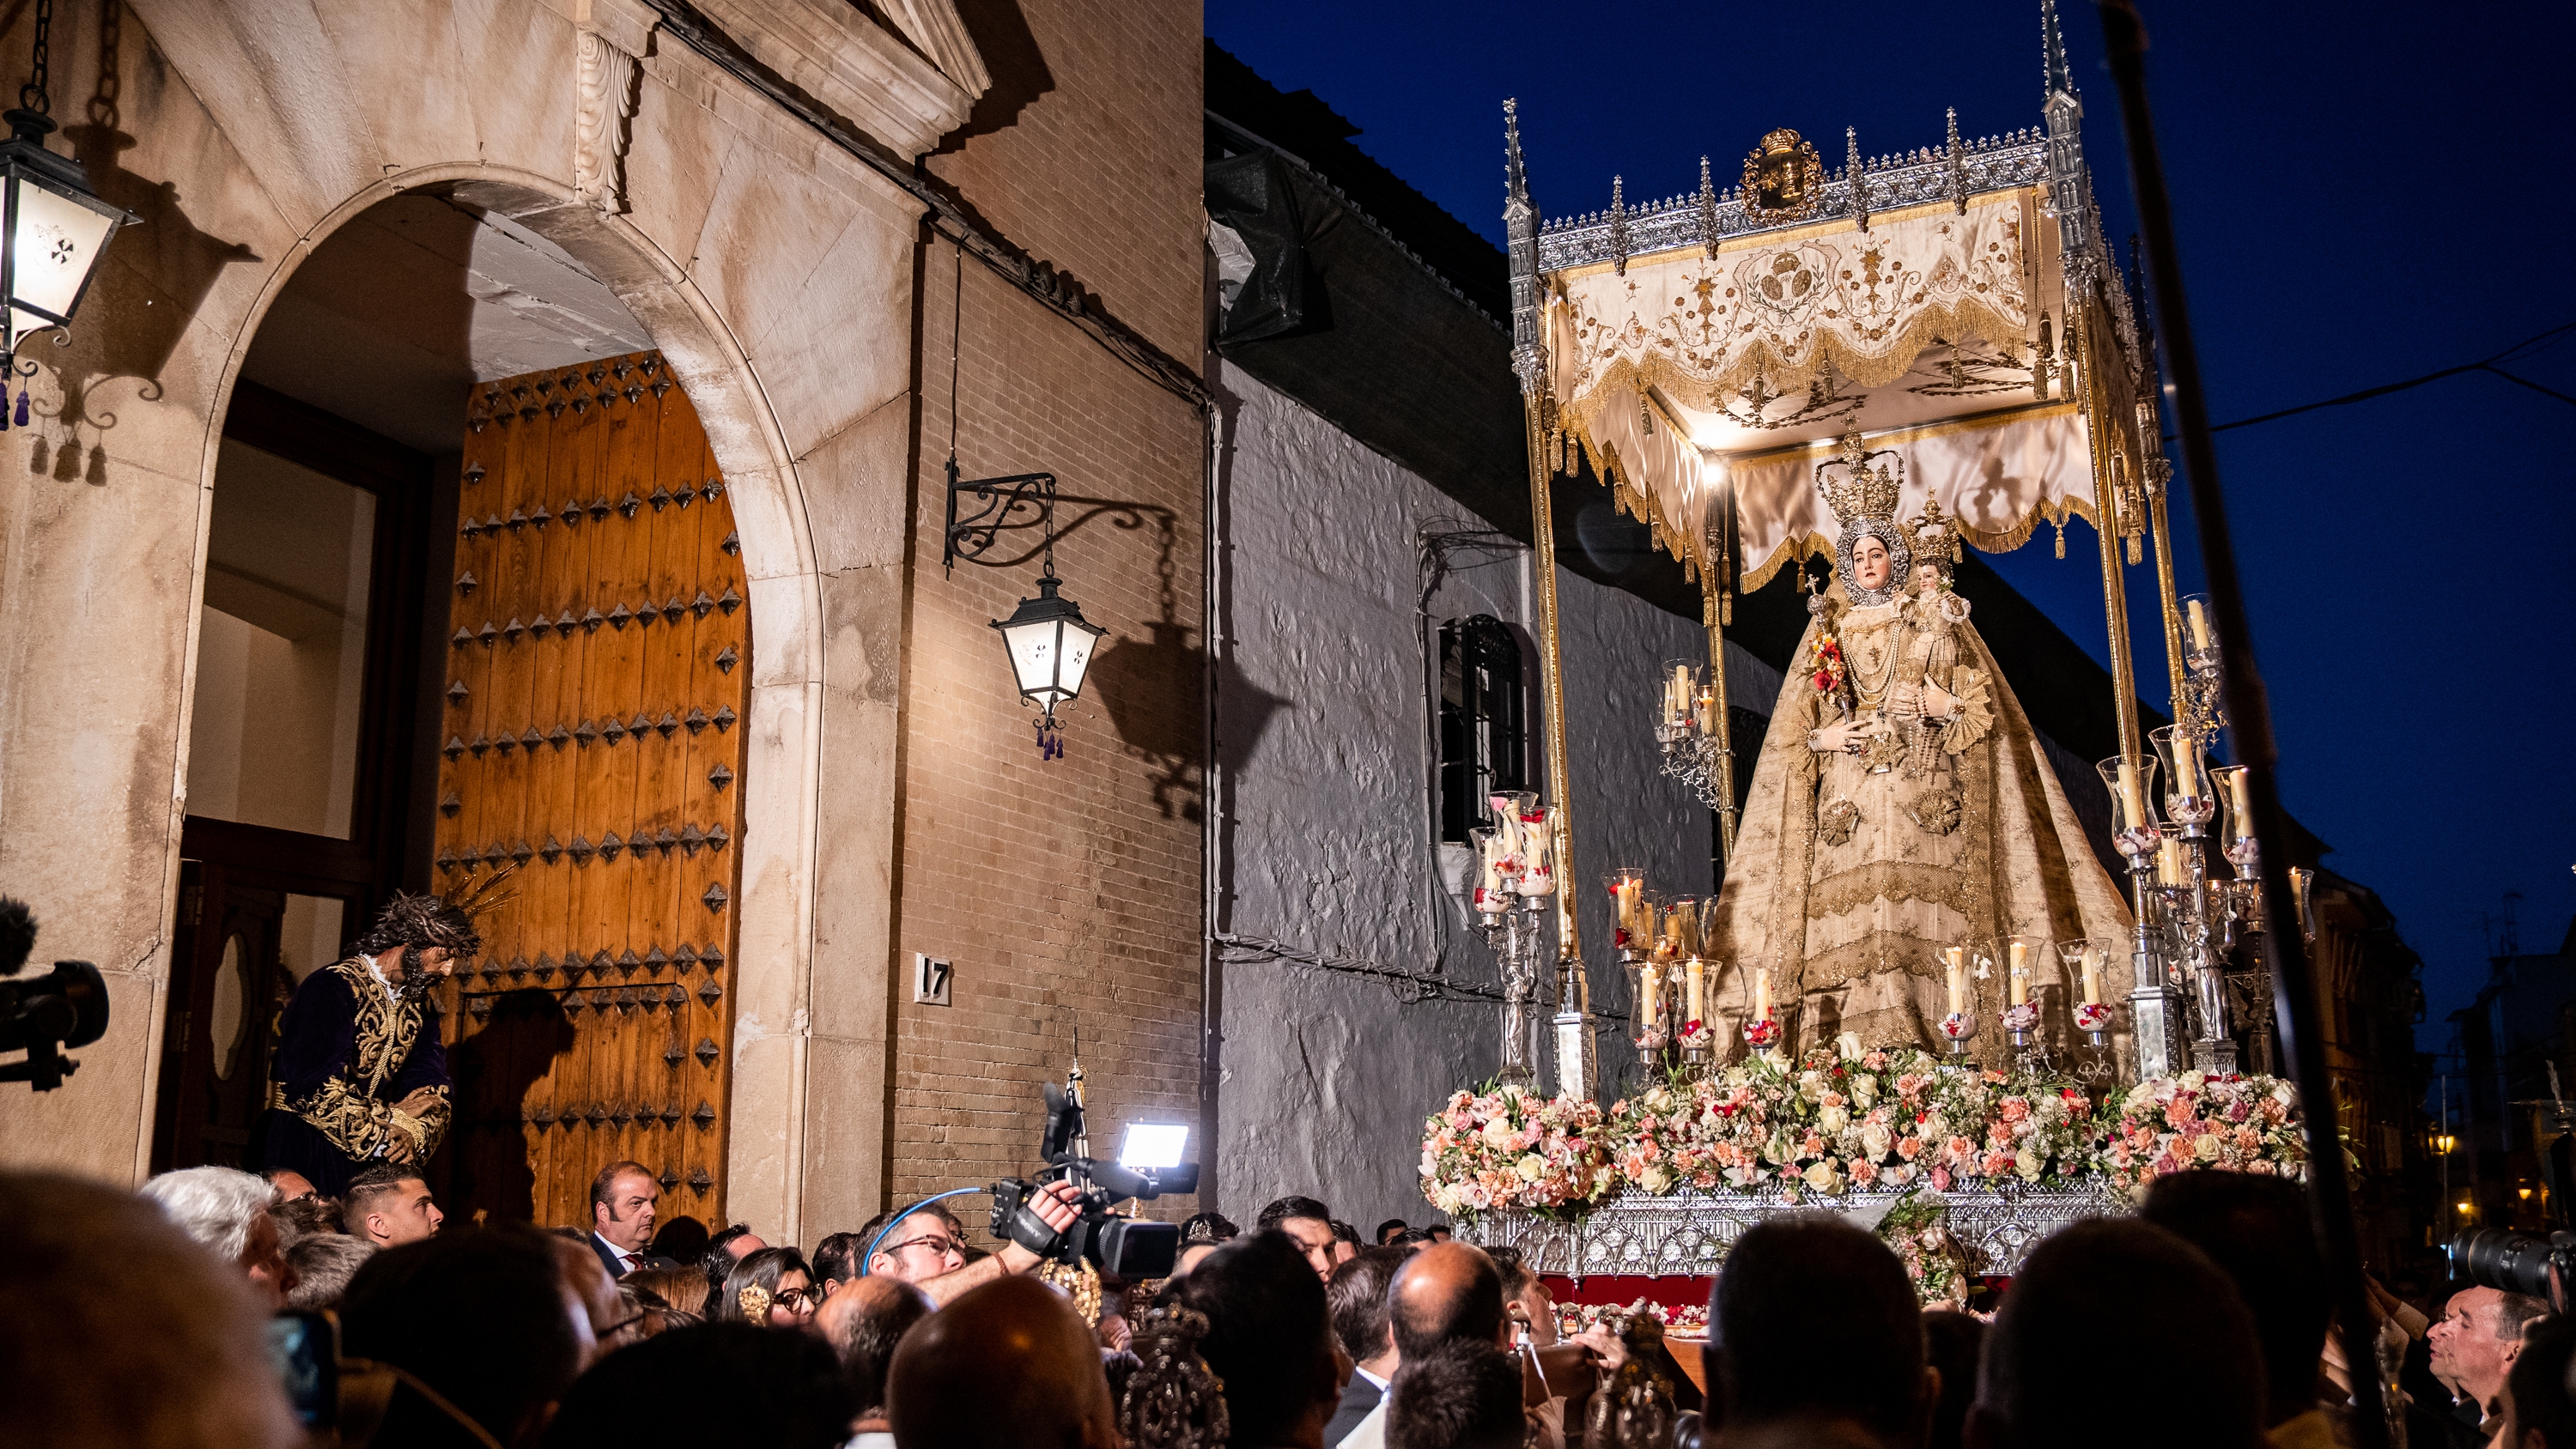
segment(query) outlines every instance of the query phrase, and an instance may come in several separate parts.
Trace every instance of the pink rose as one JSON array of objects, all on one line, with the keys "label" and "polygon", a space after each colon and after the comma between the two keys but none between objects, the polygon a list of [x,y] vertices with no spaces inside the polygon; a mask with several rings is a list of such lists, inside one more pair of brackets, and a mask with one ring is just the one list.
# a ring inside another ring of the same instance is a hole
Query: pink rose
[{"label": "pink rose", "polygon": [[1945,1192],[1950,1190],[1953,1178],[1947,1168],[1936,1165],[1931,1170],[1929,1176],[1931,1184],[1935,1190]]}]

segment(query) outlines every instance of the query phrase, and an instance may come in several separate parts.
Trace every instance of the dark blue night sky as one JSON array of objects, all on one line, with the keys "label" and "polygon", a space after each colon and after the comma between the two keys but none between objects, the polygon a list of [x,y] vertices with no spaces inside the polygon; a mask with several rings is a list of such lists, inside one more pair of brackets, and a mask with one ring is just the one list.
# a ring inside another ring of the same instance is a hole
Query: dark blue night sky
[{"label": "dark blue night sky", "polygon": [[[2523,948],[2553,950],[2576,910],[2576,592],[2567,560],[2576,548],[2576,405],[2475,371],[2368,402],[2219,434],[2224,480],[2293,812],[2335,847],[2327,865],[2380,891],[2426,964],[2428,1050],[2448,1041],[2443,1017],[2477,990],[2507,892],[2518,892]],[[2576,318],[2576,167],[2576,12],[2560,6],[2142,3],[2152,38],[2149,72],[2213,418],[2224,423],[2476,362]],[[1794,126],[1839,166],[1847,124],[1872,156],[1942,143],[1947,106],[1971,137],[2040,124],[2041,46],[2036,2],[1939,6],[1463,5],[1208,0],[1209,35],[1285,91],[1307,88],[1363,129],[1355,144],[1500,244],[1502,99],[1518,96],[1534,196],[1546,216],[1606,208],[1615,171],[1632,202],[1694,190],[1703,153],[1724,182],[1766,129]],[[2125,270],[2132,216],[2117,105],[2090,5],[2064,11],[2097,193]],[[2106,655],[2096,545],[2079,521],[2059,562],[2046,529],[1996,566],[2098,658]],[[2141,684],[2160,705],[2165,674],[2151,567],[2131,571]],[[2576,395],[2576,331],[2504,364],[2534,384]],[[2200,586],[2192,520],[2176,510],[2182,588]]]}]

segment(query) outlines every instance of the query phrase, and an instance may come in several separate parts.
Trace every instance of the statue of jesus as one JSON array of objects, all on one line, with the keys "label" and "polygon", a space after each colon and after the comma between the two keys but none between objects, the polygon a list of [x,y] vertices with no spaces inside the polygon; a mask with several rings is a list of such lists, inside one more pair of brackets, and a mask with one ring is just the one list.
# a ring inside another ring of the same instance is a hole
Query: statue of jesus
[{"label": "statue of jesus", "polygon": [[[2024,933],[2055,941],[2127,935],[2130,920],[2117,888],[2092,851],[2038,740],[1949,583],[1956,527],[1934,499],[1905,527],[1894,519],[1901,482],[1883,464],[1873,473],[1855,435],[1847,441],[1841,481],[1819,480],[1843,525],[1835,545],[1835,586],[1809,598],[1810,620],[1764,738],[1707,949],[1724,966],[1716,1012],[1741,1026],[1756,970],[1769,969],[1772,999],[1792,1051],[1851,1032],[1871,1045],[1911,1043],[1945,1049],[1938,1026],[1950,1009],[1942,949],[1952,945],[2001,964],[2003,938]],[[2001,1061],[2005,972],[1999,964],[1967,984],[1978,1060]],[[2055,952],[2042,950],[2031,964],[2045,1040],[2068,1042],[2073,1004]]]}]

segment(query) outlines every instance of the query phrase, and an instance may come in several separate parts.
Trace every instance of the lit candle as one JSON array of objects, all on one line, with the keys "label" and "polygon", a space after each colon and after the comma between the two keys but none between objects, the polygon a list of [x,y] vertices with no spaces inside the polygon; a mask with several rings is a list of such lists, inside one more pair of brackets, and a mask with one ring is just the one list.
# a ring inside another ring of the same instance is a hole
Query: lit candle
[{"label": "lit candle", "polygon": [[2182,844],[2178,836],[2165,836],[2159,850],[2159,879],[2163,884],[2178,886],[2187,883],[2187,873],[2184,861]]},{"label": "lit candle", "polygon": [[1713,735],[1715,731],[1716,708],[1714,692],[1704,691],[1698,697],[1697,721],[1700,732],[1704,735]]},{"label": "lit candle", "polygon": [[2239,769],[2228,774],[2226,778],[2232,807],[2235,815],[2237,836],[2250,838],[2254,833],[2251,810],[2247,770]]},{"label": "lit candle", "polygon": [[1685,985],[1688,1019],[1692,1021],[1705,1021],[1705,965],[1698,957],[1692,957],[1685,966]]},{"label": "lit candle", "polygon": [[2021,942],[2014,942],[2009,945],[2008,1005],[2019,1006],[2025,1004],[2027,997],[2028,975],[2027,958],[2028,946]]},{"label": "lit candle", "polygon": [[1948,1011],[1951,1016],[1965,1015],[1967,986],[1964,949],[1957,945],[1944,949],[1948,992]]},{"label": "lit candle", "polygon": [[2139,829],[2145,822],[2138,768],[2134,762],[2124,759],[2118,768],[2119,788],[2124,810],[2124,829]]},{"label": "lit candle", "polygon": [[2171,737],[2174,766],[2174,793],[2179,796],[2196,796],[2200,794],[2197,764],[2198,744],[2196,738],[2177,727]]},{"label": "lit candle", "polygon": [[2082,972],[2085,1003],[2099,1003],[2103,1000],[2100,977],[2100,969],[2102,953],[2098,947],[2087,946],[2082,957]]},{"label": "lit candle", "polygon": [[1658,1020],[1660,1015],[1662,981],[1660,967],[1650,963],[1641,970],[1641,1026],[1650,1026]]},{"label": "lit candle", "polygon": [[1754,987],[1755,987],[1753,1016],[1756,1021],[1768,1021],[1772,1017],[1769,967],[1756,967]]},{"label": "lit candle", "polygon": [[2196,598],[2186,601],[2188,623],[2192,646],[2195,651],[2207,651],[2210,647],[2210,633],[2204,601]]}]

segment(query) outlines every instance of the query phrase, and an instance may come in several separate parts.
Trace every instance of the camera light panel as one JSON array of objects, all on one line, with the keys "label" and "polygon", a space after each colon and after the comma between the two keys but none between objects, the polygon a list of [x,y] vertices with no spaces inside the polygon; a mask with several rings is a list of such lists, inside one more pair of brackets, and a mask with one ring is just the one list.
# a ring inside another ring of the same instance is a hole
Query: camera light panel
[{"label": "camera light panel", "polygon": [[1131,1123],[1127,1127],[1119,1152],[1119,1165],[1137,1169],[1165,1169],[1180,1165],[1189,1128],[1185,1125],[1167,1124]]}]

